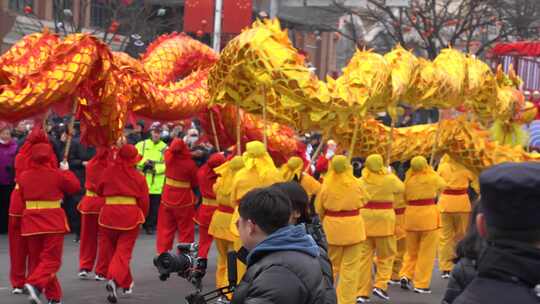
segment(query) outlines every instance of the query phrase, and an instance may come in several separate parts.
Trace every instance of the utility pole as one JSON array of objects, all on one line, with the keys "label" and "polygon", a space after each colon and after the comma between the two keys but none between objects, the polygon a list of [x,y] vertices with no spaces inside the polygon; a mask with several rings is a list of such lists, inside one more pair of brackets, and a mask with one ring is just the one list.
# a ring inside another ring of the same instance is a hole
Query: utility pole
[{"label": "utility pole", "polygon": [[270,19],[272,19],[276,18],[278,14],[279,4],[278,0],[270,0],[270,4],[269,15]]},{"label": "utility pole", "polygon": [[221,36],[222,13],[223,0],[216,0],[215,3],[215,11],[214,22],[213,43],[213,49],[218,53],[220,52]]}]

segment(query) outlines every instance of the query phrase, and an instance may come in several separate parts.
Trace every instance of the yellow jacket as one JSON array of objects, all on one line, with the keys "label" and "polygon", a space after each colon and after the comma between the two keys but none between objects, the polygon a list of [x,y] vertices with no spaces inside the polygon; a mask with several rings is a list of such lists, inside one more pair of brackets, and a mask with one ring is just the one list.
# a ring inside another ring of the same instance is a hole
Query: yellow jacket
[{"label": "yellow jacket", "polygon": [[270,156],[261,142],[254,141],[246,144],[246,152],[243,156],[244,163],[244,167],[237,172],[234,177],[232,182],[230,200],[235,209],[231,222],[230,227],[231,232],[238,237],[238,231],[236,225],[239,216],[237,208],[240,200],[246,193],[256,188],[266,187],[283,180],[282,176],[279,171],[275,166]]},{"label": "yellow jacket", "polygon": [[[368,201],[368,196],[361,184],[359,180],[354,177],[352,173],[352,168],[348,163],[346,157],[340,155],[334,157],[316,200],[316,209],[319,215],[322,217],[323,227],[326,233],[328,242],[331,245],[344,246],[358,243],[366,239],[364,221],[358,210]],[[329,215],[333,212],[342,212],[349,211],[352,215],[342,216]]]},{"label": "yellow jacket", "polygon": [[421,157],[422,168],[415,170],[413,165],[417,157],[411,161],[411,169],[407,172],[405,182],[405,198],[408,204],[405,213],[405,227],[407,231],[428,231],[440,228],[440,216],[436,205],[432,204],[420,206],[412,205],[412,202],[422,200],[435,200],[438,195],[446,186],[444,179],[437,174],[427,163],[423,157]]},{"label": "yellow jacket", "polygon": [[318,181],[313,177],[307,173],[302,173],[302,176],[300,180],[300,184],[306,192],[310,198],[315,195],[316,195],[320,192],[321,188],[321,183]]},{"label": "yellow jacket", "polygon": [[231,195],[231,190],[233,179],[236,174],[243,166],[243,161],[241,157],[235,157],[235,158],[216,168],[215,171],[219,176],[213,187],[213,189],[216,194],[216,200],[219,206],[212,218],[209,228],[209,234],[216,238],[227,240],[231,242],[235,240],[235,236],[231,232],[230,228],[233,212],[235,205],[232,204]]},{"label": "yellow jacket", "polygon": [[294,179],[298,180],[300,184],[306,192],[310,198],[314,195],[318,194],[320,190],[321,186],[320,182],[307,173],[303,172],[304,162],[300,157],[294,156],[289,159],[287,163],[281,166],[279,170],[283,180],[288,182],[294,180]]},{"label": "yellow jacket", "polygon": [[[396,218],[394,208],[396,195],[401,195],[404,191],[404,184],[398,177],[393,174],[382,171],[378,172],[373,172],[368,168],[364,168],[360,182],[365,189],[370,198],[368,207],[362,209],[361,211],[365,224],[367,236],[377,237],[394,235],[395,231],[395,224]],[[369,205],[381,205],[384,204],[391,204],[390,209],[385,209],[369,208]]]},{"label": "yellow jacket", "polygon": [[445,213],[466,213],[471,211],[471,206],[468,194],[466,191],[471,183],[476,190],[477,188],[477,178],[473,173],[461,165],[457,163],[449,157],[446,154],[442,159],[437,171],[441,177],[445,180],[447,186],[444,191],[450,190],[446,192],[462,190],[466,193],[460,194],[456,193],[452,194],[443,192],[440,196],[438,203],[439,211]]}]

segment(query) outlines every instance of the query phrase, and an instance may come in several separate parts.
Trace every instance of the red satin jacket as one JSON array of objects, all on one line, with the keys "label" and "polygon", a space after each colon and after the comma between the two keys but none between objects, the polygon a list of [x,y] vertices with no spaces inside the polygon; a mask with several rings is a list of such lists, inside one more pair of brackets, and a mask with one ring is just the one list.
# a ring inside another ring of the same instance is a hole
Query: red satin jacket
[{"label": "red satin jacket", "polygon": [[[72,194],[80,191],[80,183],[72,171],[64,171],[42,165],[36,165],[22,172],[18,179],[20,199],[25,203],[23,213],[21,225],[21,234],[25,236],[41,234],[62,233],[69,232],[69,228],[64,210],[60,206],[59,202],[63,199],[64,193],[68,194]],[[44,204],[51,204],[58,201],[58,207],[49,208]]]},{"label": "red satin jacket", "polygon": [[144,176],[134,167],[129,167],[125,165],[114,162],[105,169],[102,174],[97,185],[97,195],[104,197],[105,201],[105,205],[101,208],[98,221],[100,226],[111,229],[118,230],[130,230],[135,229],[138,225],[143,223],[148,212],[149,202],[149,190]]}]

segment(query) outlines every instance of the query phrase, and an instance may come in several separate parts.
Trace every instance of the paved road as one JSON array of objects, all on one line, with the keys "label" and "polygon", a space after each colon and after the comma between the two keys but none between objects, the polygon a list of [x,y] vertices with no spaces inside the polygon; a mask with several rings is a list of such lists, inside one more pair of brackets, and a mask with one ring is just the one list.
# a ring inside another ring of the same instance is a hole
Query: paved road
[{"label": "paved road", "polygon": [[[158,280],[152,261],[154,254],[154,238],[146,235],[141,234],[136,246],[132,262],[132,269],[135,281],[134,293],[128,297],[120,299],[119,303],[140,304],[176,304],[185,303],[183,298],[193,290],[190,284],[182,278],[172,276],[166,283]],[[76,275],[78,270],[78,245],[72,241],[74,236],[68,235],[65,242],[63,266],[59,275],[64,293],[64,304],[98,304],[107,303],[106,298],[105,284],[101,282],[79,280]],[[434,275],[432,287],[434,293],[430,295],[420,295],[404,291],[396,287],[391,287],[389,293],[392,298],[390,303],[401,304],[429,304],[440,303],[446,282],[441,280],[437,271]],[[25,296],[17,296],[11,295],[8,274],[9,264],[7,236],[0,234],[0,304],[21,304],[28,303]],[[210,254],[210,260],[208,273],[203,282],[205,289],[212,289],[214,282],[215,260],[215,249],[213,248]],[[372,301],[371,303],[386,303],[384,302]]]}]

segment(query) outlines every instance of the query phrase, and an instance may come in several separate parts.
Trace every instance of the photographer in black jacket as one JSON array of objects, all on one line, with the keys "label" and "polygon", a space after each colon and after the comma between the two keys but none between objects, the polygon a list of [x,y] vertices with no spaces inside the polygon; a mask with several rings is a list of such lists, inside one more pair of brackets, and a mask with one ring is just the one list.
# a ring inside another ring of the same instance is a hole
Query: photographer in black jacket
[{"label": "photographer in black jacket", "polygon": [[458,304],[482,304],[486,303],[495,304],[517,303],[521,304],[540,303],[540,223],[539,219],[540,213],[540,163],[504,163],[485,170],[480,177],[480,212],[476,219],[477,228],[481,237],[486,240],[486,245],[477,262],[478,275],[453,303]]},{"label": "photographer in black jacket", "polygon": [[311,236],[307,235],[304,228],[300,226],[288,225],[291,217],[291,202],[283,192],[270,187],[263,189],[256,189],[249,192],[241,199],[239,206],[240,218],[237,223],[238,229],[243,246],[249,250],[247,258],[247,270],[233,296],[232,303],[237,304],[273,303],[280,304],[301,304],[324,303],[324,289],[323,276],[318,258],[319,254],[319,248]]},{"label": "photographer in black jacket", "polygon": [[319,247],[319,263],[323,274],[324,292],[324,304],[333,304],[337,303],[337,297],[335,288],[333,282],[333,272],[332,265],[327,252],[328,244],[321,224],[318,215],[314,212],[310,212],[310,205],[307,193],[298,182],[286,182],[272,185],[272,188],[278,189],[288,196],[291,202],[292,211],[292,215],[289,223],[304,228],[306,232],[313,238]]}]

